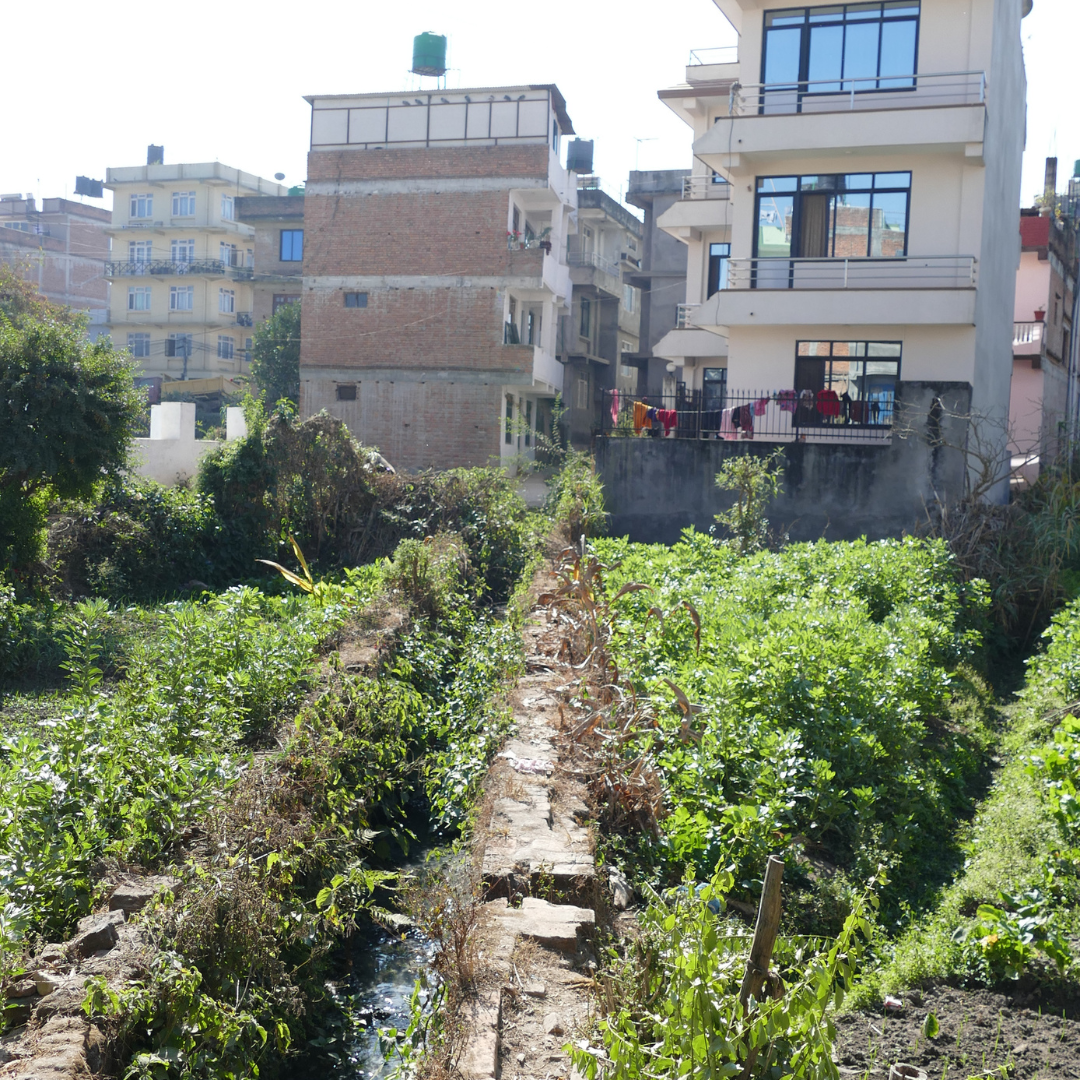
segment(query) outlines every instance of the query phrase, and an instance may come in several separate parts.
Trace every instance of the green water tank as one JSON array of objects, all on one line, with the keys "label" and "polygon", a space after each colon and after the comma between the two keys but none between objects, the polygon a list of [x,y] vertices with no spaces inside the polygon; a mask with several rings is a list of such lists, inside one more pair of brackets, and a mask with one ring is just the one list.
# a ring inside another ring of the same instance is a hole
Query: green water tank
[{"label": "green water tank", "polygon": [[441,76],[446,73],[446,62],[447,40],[446,36],[427,32],[414,36],[412,72],[420,75]]}]

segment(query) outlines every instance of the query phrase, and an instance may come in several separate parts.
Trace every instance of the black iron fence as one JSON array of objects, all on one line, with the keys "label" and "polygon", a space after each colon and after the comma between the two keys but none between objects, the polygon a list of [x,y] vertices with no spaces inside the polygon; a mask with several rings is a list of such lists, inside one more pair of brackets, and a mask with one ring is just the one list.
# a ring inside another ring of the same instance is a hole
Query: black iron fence
[{"label": "black iron fence", "polygon": [[877,391],[865,398],[853,397],[850,393],[825,390],[731,391],[707,396],[698,391],[661,395],[634,396],[615,391],[602,392],[600,435],[604,437],[636,437],[741,440],[757,439],[770,442],[847,440],[857,442],[889,440],[895,414],[895,397],[893,389]]}]

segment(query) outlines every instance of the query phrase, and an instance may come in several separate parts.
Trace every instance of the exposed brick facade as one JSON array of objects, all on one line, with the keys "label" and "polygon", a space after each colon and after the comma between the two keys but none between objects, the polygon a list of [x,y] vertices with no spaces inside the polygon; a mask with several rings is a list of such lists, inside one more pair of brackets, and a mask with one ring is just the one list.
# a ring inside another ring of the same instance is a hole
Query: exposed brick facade
[{"label": "exposed brick facade", "polygon": [[[500,457],[506,387],[532,386],[533,347],[504,344],[504,303],[506,286],[541,288],[544,256],[540,250],[507,250],[507,227],[511,180],[546,183],[551,158],[546,144],[311,152],[304,210],[305,243],[302,312],[301,415],[309,416],[324,408],[343,419],[357,438],[380,449],[396,467],[412,470],[486,464]],[[448,180],[484,180],[475,190],[400,190],[325,193],[326,185],[375,180]],[[338,385],[356,385],[356,401],[338,400]],[[346,306],[346,293],[366,293],[366,306]],[[492,179],[507,181],[490,191]]]}]

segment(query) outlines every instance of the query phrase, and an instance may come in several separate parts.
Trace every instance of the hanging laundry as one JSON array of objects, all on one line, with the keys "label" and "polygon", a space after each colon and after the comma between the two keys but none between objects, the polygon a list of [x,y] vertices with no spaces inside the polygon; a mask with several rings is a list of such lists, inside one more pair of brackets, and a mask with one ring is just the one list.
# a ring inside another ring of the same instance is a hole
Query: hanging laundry
[{"label": "hanging laundry", "polygon": [[865,424],[868,420],[868,415],[867,404],[865,401],[853,400],[851,404],[851,419],[854,424]]},{"label": "hanging laundry", "polygon": [[734,440],[738,438],[734,423],[733,414],[734,410],[729,408],[721,411],[720,416],[719,434],[721,439],[728,440]]},{"label": "hanging laundry", "polygon": [[669,410],[660,410],[658,418],[663,425],[665,437],[669,436],[671,430],[677,426],[678,416],[676,409]]},{"label": "hanging laundry", "polygon": [[840,398],[842,415],[845,422],[849,422],[851,418],[851,408],[853,401],[849,392],[846,389]]},{"label": "hanging laundry", "polygon": [[740,427],[743,437],[749,439],[753,439],[754,435],[753,405],[745,405],[739,408],[738,426]]},{"label": "hanging laundry", "polygon": [[769,403],[769,397],[762,397],[755,401],[753,407],[753,412],[755,416],[761,416],[765,414]]},{"label": "hanging laundry", "polygon": [[873,400],[870,405],[873,423],[878,423],[880,419],[881,406],[877,400]]},{"label": "hanging laundry", "polygon": [[642,430],[646,427],[648,407],[645,403],[639,402],[635,402],[633,408],[633,425],[635,434],[641,434]]},{"label": "hanging laundry", "polygon": [[776,395],[776,399],[779,404],[780,410],[784,412],[793,413],[797,405],[798,397],[793,389],[779,391]]},{"label": "hanging laundry", "polygon": [[834,418],[840,415],[840,399],[836,392],[830,388],[820,390],[817,394],[816,407],[821,416],[827,418]]},{"label": "hanging laundry", "polygon": [[613,426],[617,425],[619,413],[619,393],[617,389],[612,391],[610,412]]},{"label": "hanging laundry", "polygon": [[646,414],[647,420],[651,423],[657,421],[659,410],[655,407],[649,407]]}]

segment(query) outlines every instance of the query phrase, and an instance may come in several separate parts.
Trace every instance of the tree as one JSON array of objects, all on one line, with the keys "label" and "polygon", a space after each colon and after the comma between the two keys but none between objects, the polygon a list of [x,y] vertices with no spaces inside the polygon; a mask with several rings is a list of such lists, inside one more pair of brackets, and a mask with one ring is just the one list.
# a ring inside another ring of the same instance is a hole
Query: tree
[{"label": "tree", "polygon": [[145,402],[134,384],[129,357],[114,350],[107,338],[91,345],[85,338],[86,318],[38,299],[11,271],[0,275],[0,445],[0,566],[23,572],[40,555],[45,514],[52,497],[88,497],[99,479],[125,464],[130,440],[138,433]]},{"label": "tree", "polygon": [[737,455],[726,460],[715,477],[716,486],[722,490],[735,492],[735,501],[729,509],[714,516],[717,523],[729,532],[733,546],[740,557],[767,548],[770,538],[769,523],[765,513],[770,503],[780,495],[783,489],[784,452],[781,448],[764,457],[757,457],[749,453]]},{"label": "tree", "polygon": [[283,398],[298,404],[299,390],[300,330],[301,326],[300,302],[280,306],[272,317],[264,321],[255,330],[252,353],[252,374],[270,406]]}]

